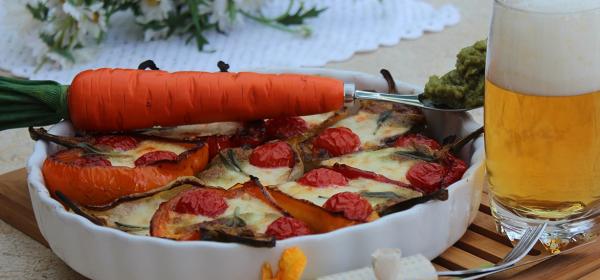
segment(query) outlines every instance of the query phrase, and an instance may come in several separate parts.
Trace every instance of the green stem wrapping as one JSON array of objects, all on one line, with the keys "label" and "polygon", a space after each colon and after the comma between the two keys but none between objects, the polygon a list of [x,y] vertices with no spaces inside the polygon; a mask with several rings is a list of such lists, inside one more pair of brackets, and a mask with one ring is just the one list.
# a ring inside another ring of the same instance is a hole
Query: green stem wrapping
[{"label": "green stem wrapping", "polygon": [[68,85],[62,85],[54,81],[33,81],[3,77],[0,77],[0,130],[22,127],[39,126],[51,125],[57,123],[63,119],[68,119],[67,93]]}]

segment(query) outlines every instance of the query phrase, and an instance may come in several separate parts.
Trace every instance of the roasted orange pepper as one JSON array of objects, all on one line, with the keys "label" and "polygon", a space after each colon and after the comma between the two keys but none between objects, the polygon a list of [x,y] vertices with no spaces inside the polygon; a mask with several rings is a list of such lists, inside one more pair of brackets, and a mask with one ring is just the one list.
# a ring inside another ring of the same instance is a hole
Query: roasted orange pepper
[{"label": "roasted orange pepper", "polygon": [[110,166],[106,159],[84,156],[83,150],[77,148],[65,150],[48,157],[43,164],[42,170],[47,187],[52,195],[58,190],[75,202],[85,206],[101,207],[109,204],[116,199],[153,190],[165,185],[181,176],[192,176],[205,168],[208,160],[208,146],[200,144],[180,143],[189,150],[179,155],[176,160],[161,161],[151,164],[132,167],[118,166]]}]

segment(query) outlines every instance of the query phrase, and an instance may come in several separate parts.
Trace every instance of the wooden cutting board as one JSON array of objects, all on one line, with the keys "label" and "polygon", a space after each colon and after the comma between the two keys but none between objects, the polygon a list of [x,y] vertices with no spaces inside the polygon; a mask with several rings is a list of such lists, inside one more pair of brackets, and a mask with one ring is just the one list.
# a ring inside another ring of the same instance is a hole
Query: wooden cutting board
[{"label": "wooden cutting board", "polygon": [[[487,203],[487,195],[484,194],[478,215],[463,237],[456,244],[434,260],[434,264],[438,270],[455,270],[485,266],[498,262],[510,251],[512,246],[508,240],[497,233],[493,219],[490,215],[490,209]],[[566,255],[557,256],[545,261],[531,266],[515,269],[494,277],[494,279],[583,279],[587,280],[600,279],[600,241],[593,244],[586,246],[573,253]],[[0,175],[0,218],[6,222],[47,247],[48,245],[38,228],[33,214],[26,181],[26,172],[24,168]],[[533,260],[546,254],[539,244],[525,260]]]}]

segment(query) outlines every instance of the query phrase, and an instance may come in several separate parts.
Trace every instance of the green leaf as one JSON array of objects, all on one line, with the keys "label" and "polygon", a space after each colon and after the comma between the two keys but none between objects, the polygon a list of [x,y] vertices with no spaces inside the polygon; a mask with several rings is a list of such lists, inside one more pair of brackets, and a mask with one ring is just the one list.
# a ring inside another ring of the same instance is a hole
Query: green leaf
[{"label": "green leaf", "polygon": [[307,37],[311,35],[312,31],[309,27],[302,25],[296,28],[292,28],[282,24],[273,19],[262,16],[257,16],[240,10],[239,12],[244,16],[266,26],[290,33],[298,34],[304,37]]},{"label": "green leaf", "polygon": [[366,198],[380,198],[391,199],[402,198],[402,197],[395,193],[390,191],[380,192],[375,192],[363,191],[359,193],[362,196]]},{"label": "green leaf", "polygon": [[115,225],[120,229],[124,231],[138,231],[147,230],[150,228],[147,226],[140,226],[127,224],[115,221]]},{"label": "green leaf", "polygon": [[427,155],[418,151],[398,151],[394,153],[399,156],[406,157],[418,160],[421,160],[429,162],[434,162],[435,160],[435,158],[429,155]]},{"label": "green leaf", "polygon": [[303,24],[306,19],[318,17],[321,13],[325,11],[327,8],[318,9],[317,7],[313,7],[307,10],[305,10],[303,2],[302,1],[299,7],[295,13],[291,13],[287,12],[276,19],[277,22],[284,25],[299,25]]},{"label": "green leaf", "polygon": [[49,9],[42,3],[38,1],[37,6],[34,6],[30,4],[26,4],[26,7],[35,19],[40,20],[38,21],[43,21],[47,20],[48,16]]},{"label": "green leaf", "polygon": [[76,147],[83,149],[85,151],[84,155],[103,155],[111,157],[120,157],[124,158],[131,157],[130,155],[117,151],[111,151],[100,148],[97,147],[89,143],[85,142],[80,142],[76,144]]},{"label": "green leaf", "polygon": [[379,114],[376,127],[373,133],[374,136],[380,128],[383,124],[392,114],[392,110],[387,110]]},{"label": "green leaf", "polygon": [[241,168],[235,156],[233,149],[229,149],[226,151],[226,155],[223,154],[223,152],[219,152],[218,154],[221,160],[225,163],[226,167],[230,169],[231,170],[245,174],[245,173]]},{"label": "green leaf", "polygon": [[230,21],[230,22],[234,22],[236,18],[236,16],[238,12],[238,8],[234,0],[228,0],[227,9],[228,17]]},{"label": "green leaf", "polygon": [[201,19],[198,13],[198,4],[196,0],[187,0],[188,6],[191,16],[192,21],[194,26],[194,33],[198,50],[202,52],[204,47],[207,43],[208,45],[208,40],[203,36],[202,31]]}]

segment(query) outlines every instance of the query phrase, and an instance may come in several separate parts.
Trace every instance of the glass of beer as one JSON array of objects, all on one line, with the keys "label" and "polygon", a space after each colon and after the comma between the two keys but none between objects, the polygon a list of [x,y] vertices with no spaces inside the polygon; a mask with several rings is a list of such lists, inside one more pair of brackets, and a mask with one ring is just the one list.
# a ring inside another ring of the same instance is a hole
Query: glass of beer
[{"label": "glass of beer", "polygon": [[549,223],[542,241],[552,253],[593,238],[600,232],[600,0],[495,0],[487,53],[485,95],[485,126],[486,162],[493,214],[501,231],[512,240],[519,239],[526,227],[545,222]]}]

